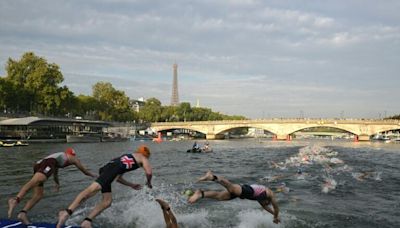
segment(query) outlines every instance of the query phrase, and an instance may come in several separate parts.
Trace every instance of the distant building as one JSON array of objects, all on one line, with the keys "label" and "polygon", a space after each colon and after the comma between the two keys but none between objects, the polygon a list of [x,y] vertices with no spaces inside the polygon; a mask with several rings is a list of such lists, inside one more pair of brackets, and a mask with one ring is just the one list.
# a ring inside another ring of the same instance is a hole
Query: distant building
[{"label": "distant building", "polygon": [[175,62],[173,65],[173,78],[172,93],[171,102],[171,106],[178,106],[179,104],[178,84],[178,79],[177,70],[178,66]]},{"label": "distant building", "polygon": [[133,99],[129,101],[130,103],[131,108],[136,112],[139,112],[141,107],[143,107],[145,104],[145,99],[142,97],[139,98],[135,100],[133,100]]},{"label": "distant building", "polygon": [[57,140],[66,141],[66,136],[78,132],[88,132],[102,134],[104,128],[110,127],[110,124],[106,122],[102,121],[97,121],[78,119],[70,119],[50,118],[28,117],[24,118],[18,118],[8,119],[0,121],[0,139],[27,139],[31,140],[50,139]]}]

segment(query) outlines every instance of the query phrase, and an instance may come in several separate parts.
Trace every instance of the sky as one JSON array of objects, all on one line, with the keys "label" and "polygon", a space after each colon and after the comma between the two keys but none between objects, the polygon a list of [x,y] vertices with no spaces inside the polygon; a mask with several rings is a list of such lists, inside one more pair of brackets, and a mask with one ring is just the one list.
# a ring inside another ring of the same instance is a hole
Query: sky
[{"label": "sky", "polygon": [[116,89],[124,91],[131,99],[156,97],[165,105],[170,105],[172,92],[173,64],[178,63],[178,82],[179,100],[195,106],[198,100],[201,106],[229,115],[241,115],[251,118],[379,118],[400,114],[399,88],[400,84],[400,1],[396,0],[196,0],[67,0],[1,0],[0,5],[0,75],[6,76],[5,68],[8,58],[18,60],[25,52],[32,51],[49,62],[58,64],[64,77],[64,84],[76,95],[82,94],[91,95],[93,85],[99,81],[110,82]]}]

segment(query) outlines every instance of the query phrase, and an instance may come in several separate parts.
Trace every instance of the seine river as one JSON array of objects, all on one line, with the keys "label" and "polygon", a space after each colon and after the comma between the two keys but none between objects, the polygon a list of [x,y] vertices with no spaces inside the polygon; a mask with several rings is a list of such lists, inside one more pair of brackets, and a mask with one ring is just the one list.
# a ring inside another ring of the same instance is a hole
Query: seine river
[{"label": "seine river", "polygon": [[[394,143],[335,141],[299,141],[283,142],[253,139],[231,140],[209,141],[214,153],[203,154],[185,153],[192,146],[193,141],[169,142],[157,143],[147,142],[152,152],[151,162],[154,170],[153,190],[145,188],[136,191],[117,183],[113,184],[113,205],[94,220],[95,227],[148,227],[155,228],[164,227],[162,212],[154,198],[160,197],[169,202],[179,222],[181,227],[346,227],[398,227],[400,221],[400,143]],[[68,146],[75,148],[81,161],[90,169],[97,171],[100,166],[118,155],[132,151],[143,142],[128,142],[119,143],[69,144],[32,144],[26,147],[0,148],[0,218],[6,218],[7,198],[15,195],[19,189],[32,176],[32,164],[50,153],[64,150]],[[272,224],[272,216],[261,209],[257,202],[237,199],[230,201],[220,202],[209,199],[203,199],[193,205],[188,204],[182,191],[189,188],[214,189],[223,189],[218,184],[211,182],[195,183],[196,179],[210,169],[217,175],[222,175],[236,183],[255,183],[267,185],[272,189],[281,192],[276,193],[281,211],[281,225]],[[59,171],[61,186],[59,193],[53,191],[54,184],[51,178],[45,185],[45,198],[28,214],[31,220],[45,222],[55,222],[59,210],[67,207],[76,195],[94,180],[79,173],[75,167],[69,167]],[[71,225],[79,224],[93,206],[100,198],[100,193],[79,208],[67,223]],[[146,180],[142,169],[124,175],[127,179],[143,184]],[[294,175],[299,168],[303,171],[303,175]],[[22,209],[20,204],[15,211]]]}]

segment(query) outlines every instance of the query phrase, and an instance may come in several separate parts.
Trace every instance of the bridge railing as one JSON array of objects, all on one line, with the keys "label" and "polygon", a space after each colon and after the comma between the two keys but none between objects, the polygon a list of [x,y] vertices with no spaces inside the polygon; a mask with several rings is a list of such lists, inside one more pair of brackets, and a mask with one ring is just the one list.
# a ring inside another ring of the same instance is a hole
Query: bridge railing
[{"label": "bridge railing", "polygon": [[291,118],[287,119],[283,118],[272,118],[268,119],[264,119],[242,120],[228,120],[206,121],[202,121],[168,122],[156,122],[151,125],[165,126],[176,125],[189,125],[194,124],[199,125],[220,124],[249,123],[247,124],[266,123],[302,123],[313,124],[313,123],[322,125],[325,124],[384,124],[400,124],[400,120],[393,120],[371,119],[336,119],[334,118],[330,119],[308,118]]}]

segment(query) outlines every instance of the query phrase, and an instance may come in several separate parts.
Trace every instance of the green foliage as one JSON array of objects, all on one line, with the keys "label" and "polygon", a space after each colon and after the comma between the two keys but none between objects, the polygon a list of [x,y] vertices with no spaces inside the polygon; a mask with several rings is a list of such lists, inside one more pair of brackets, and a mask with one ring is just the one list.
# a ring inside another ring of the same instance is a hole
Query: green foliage
[{"label": "green foliage", "polygon": [[201,108],[191,107],[190,103],[186,102],[182,102],[179,106],[162,106],[160,101],[155,98],[151,98],[146,101],[145,105],[141,109],[139,113],[140,119],[150,122],[168,122],[191,121],[198,121],[231,120],[242,120],[247,118],[240,116],[230,116],[218,113],[219,112],[212,112],[212,110],[208,108]]},{"label": "green foliage", "polygon": [[144,106],[141,109],[139,113],[139,118],[145,121],[150,122],[155,122],[162,121],[162,109],[161,103],[158,99],[154,98],[151,98],[146,101]]},{"label": "green foliage", "polygon": [[395,119],[400,120],[400,114],[399,115],[395,115],[384,119]]},{"label": "green foliage", "polygon": [[15,111],[28,111],[32,113],[40,113],[50,115],[56,115],[61,113],[63,109],[60,105],[65,104],[69,104],[73,101],[67,100],[72,98],[68,92],[68,87],[60,88],[58,86],[64,79],[62,74],[59,69],[59,66],[53,63],[49,64],[44,58],[36,56],[33,52],[29,52],[24,54],[20,60],[8,59],[6,67],[7,75],[5,79],[11,84],[16,96],[14,102],[18,105],[10,104],[7,106]]},{"label": "green foliage", "polygon": [[134,121],[138,120],[150,122],[179,121],[196,121],[219,120],[246,119],[242,116],[231,116],[225,115],[215,112],[208,108],[192,108],[189,102],[184,102],[177,106],[162,106],[161,102],[155,98],[148,99],[138,114],[133,110],[130,104],[129,99],[123,91],[117,90],[109,82],[98,82],[93,86],[92,96],[80,95],[76,97],[67,86],[60,86],[64,79],[59,67],[54,63],[48,63],[46,59],[37,56],[32,52],[27,52],[18,60],[8,59],[6,66],[7,75],[4,77],[0,77],[0,111],[6,110],[9,113],[28,113],[32,115],[43,115],[63,117],[67,116],[69,117],[80,116],[91,119],[110,121]]},{"label": "green foliage", "polygon": [[105,120],[112,121],[110,120],[119,121],[131,121],[134,119],[134,115],[129,103],[129,97],[127,97],[123,91],[116,90],[111,83],[105,82],[97,82],[93,87],[93,98],[97,101],[101,108],[99,112],[100,119]]}]

